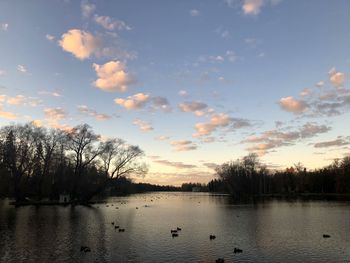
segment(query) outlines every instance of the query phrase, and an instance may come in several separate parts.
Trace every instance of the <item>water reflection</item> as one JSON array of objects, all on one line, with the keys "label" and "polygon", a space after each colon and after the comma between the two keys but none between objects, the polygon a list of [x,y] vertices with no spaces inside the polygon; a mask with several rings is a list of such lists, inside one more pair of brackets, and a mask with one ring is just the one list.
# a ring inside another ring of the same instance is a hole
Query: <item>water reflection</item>
[{"label": "water reflection", "polygon": [[[213,196],[201,193],[151,193],[119,198],[110,198],[106,204],[89,207],[76,206],[58,207],[25,207],[15,208],[8,205],[6,201],[0,201],[0,262],[191,262],[214,262],[218,258],[225,258],[226,262],[344,262],[350,258],[350,223],[350,203],[326,202],[303,202],[269,201],[254,203],[235,204],[226,196]],[[178,237],[171,238],[170,228],[182,227]],[[80,251],[80,246],[89,246],[92,252],[86,253]],[[125,232],[119,232],[110,222],[125,228]],[[243,253],[234,254],[234,247],[243,249]],[[331,238],[325,239],[321,236],[325,233],[331,234]],[[208,239],[211,234],[217,235],[215,240]]]}]

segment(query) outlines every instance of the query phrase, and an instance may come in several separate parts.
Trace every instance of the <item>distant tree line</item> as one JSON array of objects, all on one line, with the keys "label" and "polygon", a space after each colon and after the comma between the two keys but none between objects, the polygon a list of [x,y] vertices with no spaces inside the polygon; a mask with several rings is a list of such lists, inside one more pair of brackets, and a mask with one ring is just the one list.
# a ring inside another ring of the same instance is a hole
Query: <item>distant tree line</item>
[{"label": "distant tree line", "polygon": [[227,192],[237,198],[242,198],[252,196],[259,196],[273,194],[292,194],[315,193],[323,194],[328,193],[343,194],[350,193],[350,155],[340,160],[336,160],[331,164],[323,168],[308,171],[305,167],[299,163],[282,171],[271,171],[267,169],[266,165],[260,163],[256,154],[250,154],[239,160],[225,163],[218,167],[216,171],[218,178],[213,180],[208,183],[208,189],[212,192]]},{"label": "distant tree line", "polygon": [[24,201],[28,197],[38,200],[45,199],[57,200],[60,194],[69,194],[72,200],[78,202],[87,202],[93,197],[102,193],[114,182],[130,175],[144,175],[147,171],[147,166],[142,162],[143,152],[138,146],[130,145],[118,138],[103,140],[92,129],[89,125],[83,124],[66,131],[58,129],[48,129],[41,127],[37,127],[30,123],[6,126],[0,129],[0,196],[16,197],[16,201]]}]

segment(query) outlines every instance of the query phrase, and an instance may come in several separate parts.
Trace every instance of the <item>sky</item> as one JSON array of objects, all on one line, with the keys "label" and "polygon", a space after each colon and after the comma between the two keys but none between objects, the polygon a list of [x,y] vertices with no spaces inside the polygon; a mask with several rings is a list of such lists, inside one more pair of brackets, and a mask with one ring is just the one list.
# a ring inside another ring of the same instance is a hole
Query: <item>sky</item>
[{"label": "sky", "polygon": [[350,92],[348,80],[350,69],[350,0],[216,0],[146,1],[76,0],[0,0],[0,125],[31,122],[39,126],[68,129],[82,123],[88,123],[101,138],[118,137],[131,144],[139,145],[145,152],[144,160],[149,166],[148,175],[134,180],[151,183],[179,185],[186,182],[207,182],[215,177],[215,167],[225,162],[238,159],[250,153],[258,153],[260,160],[273,169],[283,169],[300,162],[311,170],[327,165],[335,158],[341,158],[350,153]]}]

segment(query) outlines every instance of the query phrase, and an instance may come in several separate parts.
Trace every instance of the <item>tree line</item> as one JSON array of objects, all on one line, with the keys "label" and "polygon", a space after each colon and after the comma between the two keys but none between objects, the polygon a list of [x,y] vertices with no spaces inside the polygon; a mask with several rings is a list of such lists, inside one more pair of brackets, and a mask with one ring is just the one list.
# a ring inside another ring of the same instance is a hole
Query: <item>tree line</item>
[{"label": "tree line", "polygon": [[88,202],[93,197],[102,193],[118,179],[132,174],[137,175],[144,175],[147,171],[147,166],[141,161],[145,153],[137,146],[128,144],[120,138],[114,138],[103,141],[86,123],[65,131],[58,129],[49,129],[42,127],[37,127],[31,123],[5,126],[0,129],[0,195],[5,196],[15,197],[16,201],[24,201],[28,196],[40,200],[47,198],[53,200],[57,200],[60,194],[69,194],[72,200],[76,202]]},{"label": "tree line", "polygon": [[208,189],[212,192],[228,192],[236,198],[242,198],[254,196],[272,195],[276,194],[285,195],[309,193],[328,194],[328,193],[339,194],[343,194],[350,193],[350,156],[347,156],[342,159],[336,159],[329,165],[325,167],[313,170],[308,170],[300,163],[296,164],[292,167],[288,168],[283,171],[270,171],[267,166],[261,163],[256,154],[250,154],[241,159],[223,164],[217,167],[216,171],[218,178],[213,180],[208,183]]}]

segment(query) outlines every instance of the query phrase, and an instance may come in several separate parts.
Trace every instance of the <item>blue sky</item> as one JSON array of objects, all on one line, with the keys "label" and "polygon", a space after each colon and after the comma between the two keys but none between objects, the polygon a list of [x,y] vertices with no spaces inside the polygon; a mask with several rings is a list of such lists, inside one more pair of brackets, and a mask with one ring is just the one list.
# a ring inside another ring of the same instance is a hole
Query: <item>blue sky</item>
[{"label": "blue sky", "polygon": [[347,78],[350,68],[350,43],[349,18],[350,2],[345,0],[326,1],[322,0],[297,1],[275,0],[163,1],[10,1],[2,0],[0,6],[0,125],[32,121],[37,125],[67,129],[81,123],[89,123],[102,138],[119,137],[133,144],[137,144],[145,151],[150,170],[147,176],[136,180],[164,184],[178,184],[191,181],[207,182],[213,177],[215,165],[242,157],[250,152],[255,152],[272,168],[284,168],[300,161],[309,168],[320,167],[350,152],[349,121],[350,95]]}]

